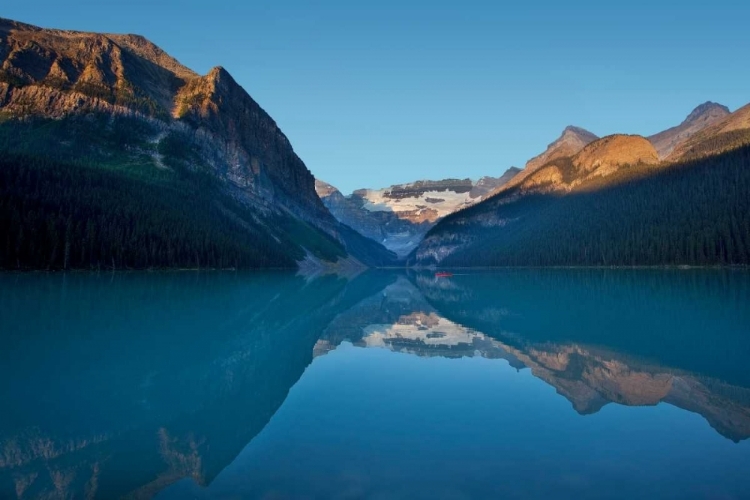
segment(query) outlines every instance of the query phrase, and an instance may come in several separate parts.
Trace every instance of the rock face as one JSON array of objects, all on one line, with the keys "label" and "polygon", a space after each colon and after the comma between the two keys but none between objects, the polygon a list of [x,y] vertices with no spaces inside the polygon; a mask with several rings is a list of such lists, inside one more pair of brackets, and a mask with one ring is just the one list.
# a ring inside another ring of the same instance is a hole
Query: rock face
[{"label": "rock face", "polygon": [[[216,67],[203,77],[194,73],[146,39],[135,35],[115,35],[44,29],[0,18],[0,115],[4,121],[55,120],[104,114],[114,120],[125,117],[146,123],[154,134],[146,140],[160,150],[166,138],[177,143],[177,149],[191,154],[188,168],[207,173],[220,180],[225,192],[247,207],[255,209],[262,218],[271,213],[289,215],[302,220],[350,248],[360,246],[358,241],[352,244],[342,234],[338,223],[326,209],[315,191],[314,178],[275,122],[222,67]],[[123,140],[118,147],[132,156],[142,155],[143,144],[130,144]],[[154,153],[154,167],[164,168],[163,160]],[[76,151],[68,151],[65,156],[75,157]],[[91,152],[78,152],[82,156]]]},{"label": "rock face", "polygon": [[641,136],[633,135],[613,135],[601,139],[590,144],[573,157],[573,165],[582,173],[591,173],[596,171],[599,175],[607,175],[623,165],[634,165],[639,164],[654,165],[659,162],[658,154],[650,142]]},{"label": "rock face", "polygon": [[582,128],[573,126],[567,126],[557,140],[550,144],[544,152],[528,161],[526,165],[526,170],[533,170],[553,160],[560,158],[574,155],[585,146],[599,138],[598,136]]},{"label": "rock face", "polygon": [[[580,151],[587,145],[600,138],[598,136],[582,128],[573,126],[568,126],[564,130],[560,137],[550,144],[544,152],[528,161],[524,169],[509,182],[502,187],[509,188],[519,185],[528,177],[536,172],[544,166],[554,161],[571,157]],[[497,193],[502,186],[498,186],[491,194]]]},{"label": "rock face", "polygon": [[42,29],[8,20],[0,20],[1,47],[0,52],[0,108],[6,116],[60,118],[75,113],[101,112],[116,115],[139,115],[145,120],[156,120],[166,129],[187,131],[216,172],[233,185],[254,195],[273,198],[294,208],[301,208],[317,217],[325,217],[325,211],[314,191],[314,179],[274,121],[232,78],[223,68],[217,67],[204,76],[197,75],[144,38],[136,35],[111,35]]},{"label": "rock face", "polygon": [[629,135],[611,135],[595,141],[589,144],[572,157],[558,157],[539,167],[520,180],[506,186],[499,191],[506,191],[514,187],[525,193],[536,192],[561,191],[569,191],[585,182],[597,177],[605,177],[614,173],[621,167],[639,165],[655,165],[659,163],[658,154],[650,142],[641,136]]},{"label": "rock face", "polygon": [[568,157],[560,156],[553,159],[529,172],[525,170],[511,182],[500,188],[496,193],[507,192],[513,189],[520,193],[527,194],[534,192],[568,191],[596,177],[606,177],[616,172],[622,167],[640,165],[657,165],[659,161],[658,154],[650,142],[641,136],[617,134],[605,137],[590,143],[575,154]]},{"label": "rock face", "polygon": [[380,243],[400,256],[404,256],[417,246],[426,232],[445,216],[482,200],[488,194],[510,180],[520,171],[512,166],[500,177],[483,177],[475,182],[470,179],[450,179],[438,181],[418,181],[409,184],[395,185],[380,190],[366,189],[355,190],[350,196],[345,196],[333,186],[321,181],[316,181],[316,189],[324,204],[339,221],[351,227],[363,235]]},{"label": "rock face", "polygon": [[648,137],[649,141],[653,144],[657,151],[660,159],[668,157],[677,146],[684,142],[697,133],[726,117],[730,112],[726,106],[709,101],[696,107],[681,124],[656,134]]},{"label": "rock face", "polygon": [[666,159],[670,161],[679,161],[700,158],[717,154],[734,149],[750,143],[750,105],[747,105],[720,119],[715,121],[709,126],[704,128],[676,146]]},{"label": "rock face", "polygon": [[509,182],[519,174],[522,170],[516,167],[510,167],[500,178],[488,177],[486,176],[481,178],[475,183],[470,195],[471,198],[483,198]]}]

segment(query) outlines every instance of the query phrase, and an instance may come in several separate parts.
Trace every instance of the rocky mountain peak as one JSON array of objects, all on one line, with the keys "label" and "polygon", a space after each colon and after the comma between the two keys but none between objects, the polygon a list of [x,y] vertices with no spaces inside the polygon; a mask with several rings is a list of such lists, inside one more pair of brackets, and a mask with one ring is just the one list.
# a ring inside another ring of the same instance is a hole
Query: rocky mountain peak
[{"label": "rocky mountain peak", "polygon": [[0,109],[11,118],[39,117],[56,119],[91,113],[101,113],[116,116],[137,116],[155,123],[163,130],[172,130],[192,138],[204,159],[225,180],[259,200],[281,200],[299,216],[332,219],[315,193],[313,176],[292,149],[291,144],[274,121],[231,76],[223,67],[216,66],[203,77],[187,68],[143,36],[130,34],[103,34],[40,28],[0,18]]},{"label": "rocky mountain peak", "polygon": [[340,191],[335,187],[323,181],[316,179],[315,182],[315,188],[317,193],[320,198],[325,198],[332,195],[336,193],[340,193]]},{"label": "rocky mountain peak", "polygon": [[680,149],[683,144],[697,134],[720,121],[730,115],[729,109],[725,106],[714,102],[708,101],[696,107],[681,124],[649,137],[648,138],[656,149],[661,159],[670,156],[675,149]]},{"label": "rocky mountain peak", "polygon": [[559,137],[553,142],[549,144],[544,152],[528,161],[524,169],[520,172],[514,175],[510,181],[492,191],[489,195],[489,197],[503,190],[510,189],[520,185],[528,178],[544,166],[555,160],[572,157],[583,149],[587,145],[599,139],[598,136],[583,128],[571,125],[568,125],[563,131]]},{"label": "rocky mountain peak", "polygon": [[571,125],[568,125],[563,131],[560,138],[561,139],[572,136],[574,137],[581,138],[581,140],[587,140],[590,142],[599,138],[596,135],[583,128]]},{"label": "rocky mountain peak", "polygon": [[714,116],[724,117],[730,114],[729,108],[723,105],[711,101],[707,101],[694,109],[683,122],[683,124],[691,123],[703,119],[707,119]]},{"label": "rocky mountain peak", "polygon": [[207,73],[206,77],[217,82],[222,81],[228,79],[232,84],[236,83],[229,73],[221,66],[215,66]]},{"label": "rocky mountain peak", "polygon": [[750,143],[750,105],[746,105],[729,114],[723,114],[721,109],[717,114],[716,108],[712,111],[713,115],[709,114],[713,119],[697,121],[702,125],[697,131],[678,143],[667,157],[668,161],[674,161],[694,158],[698,158],[731,150]]},{"label": "rocky mountain peak", "polygon": [[599,138],[599,137],[583,128],[571,125],[565,128],[559,138],[552,142],[542,154],[530,160],[526,165],[526,170],[530,172],[535,170],[539,167],[555,159],[571,156],[580,151],[583,147]]},{"label": "rocky mountain peak", "polygon": [[495,177],[485,176],[479,179],[475,184],[470,194],[471,199],[482,198],[487,196],[491,193],[505,185],[523,170],[517,167],[510,167],[499,177]]}]

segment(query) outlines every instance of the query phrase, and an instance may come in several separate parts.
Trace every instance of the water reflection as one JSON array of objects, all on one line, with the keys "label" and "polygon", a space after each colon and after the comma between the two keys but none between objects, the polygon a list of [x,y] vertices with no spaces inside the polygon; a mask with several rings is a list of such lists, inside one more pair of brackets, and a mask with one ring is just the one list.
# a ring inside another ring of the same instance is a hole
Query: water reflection
[{"label": "water reflection", "polygon": [[[744,383],[749,375],[746,364],[750,343],[750,299],[746,273],[637,271],[570,271],[544,270],[536,271],[467,274],[447,280],[423,274],[407,279],[404,275],[376,296],[370,297],[334,320],[314,347],[317,355],[329,351],[344,338],[361,347],[380,347],[420,356],[464,357],[473,356],[505,360],[516,369],[529,368],[534,376],[553,386],[582,415],[595,413],[609,402],[639,407],[664,402],[702,415],[718,433],[736,442],[750,437],[750,389]],[[686,371],[697,366],[704,367],[704,374]],[[659,358],[673,361],[672,365],[659,365]]]},{"label": "water reflection", "polygon": [[290,274],[179,273],[149,274],[136,273],[109,275],[0,275],[0,300],[3,322],[0,399],[7,403],[0,419],[0,498],[23,498],[149,498],[176,480],[188,477],[200,485],[207,485],[267,423],[312,359],[312,349],[323,328],[340,311],[382,287],[378,277],[354,284],[329,275],[309,283]]},{"label": "water reflection", "polygon": [[[610,402],[621,408],[667,403],[683,412],[698,413],[715,431],[714,438],[730,444],[750,438],[750,274],[730,271],[566,271],[566,270],[475,273],[438,280],[429,274],[373,272],[349,279],[329,275],[309,281],[289,274],[193,273],[82,275],[0,274],[0,399],[9,403],[0,418],[0,498],[300,497],[358,451],[363,471],[385,459],[397,464],[394,448],[372,451],[382,444],[411,442],[414,450],[429,442],[434,457],[443,457],[434,470],[451,464],[449,451],[471,435],[451,423],[429,431],[405,418],[402,430],[373,423],[370,432],[359,436],[349,426],[362,417],[356,410],[375,403],[377,391],[361,372],[346,370],[324,383],[326,371],[353,365],[371,366],[374,385],[397,363],[405,382],[377,404],[396,414],[419,400],[419,391],[407,382],[420,369],[426,376],[463,377],[461,359],[505,360],[494,362],[553,386],[583,416],[598,413]],[[531,404],[556,405],[541,388],[530,389],[523,378],[507,379],[506,392],[461,400],[467,410],[490,419],[510,414],[507,408],[488,410],[516,390],[526,391],[527,406],[513,410],[528,419],[541,418]],[[397,359],[444,359],[448,364],[428,366],[355,353],[365,347],[408,355]],[[563,418],[557,437],[586,432],[592,421],[573,424],[555,409],[544,417],[548,424]],[[552,438],[517,446],[500,430],[506,453],[555,445]],[[471,488],[451,483],[454,492],[480,498],[491,493],[480,477]],[[329,423],[339,436],[327,443],[322,419],[350,413],[359,416]],[[439,421],[448,415],[438,399],[417,406]],[[736,451],[735,466],[750,472],[746,441]],[[498,445],[486,438],[486,449],[475,442],[468,447],[485,459]],[[344,486],[332,480],[311,497],[329,497]],[[458,387],[438,383],[450,399],[464,395]],[[589,477],[595,472],[594,466],[575,465],[577,475]],[[728,477],[722,480],[734,491],[749,482]],[[499,375],[486,367],[473,375],[489,379]],[[420,487],[448,479],[425,476]],[[517,485],[516,494],[532,493]],[[404,480],[383,476],[380,482]]]}]

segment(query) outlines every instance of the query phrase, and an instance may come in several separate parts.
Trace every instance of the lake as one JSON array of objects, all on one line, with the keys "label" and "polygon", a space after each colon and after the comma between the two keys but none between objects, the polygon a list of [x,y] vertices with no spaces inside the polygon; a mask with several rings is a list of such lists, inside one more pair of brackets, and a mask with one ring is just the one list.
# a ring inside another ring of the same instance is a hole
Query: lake
[{"label": "lake", "polygon": [[284,272],[249,273],[231,272],[0,274],[0,498],[316,499],[631,498],[749,498],[750,487],[750,272],[738,270],[519,269],[466,273],[440,279],[430,273],[371,271],[355,276],[304,277]]}]

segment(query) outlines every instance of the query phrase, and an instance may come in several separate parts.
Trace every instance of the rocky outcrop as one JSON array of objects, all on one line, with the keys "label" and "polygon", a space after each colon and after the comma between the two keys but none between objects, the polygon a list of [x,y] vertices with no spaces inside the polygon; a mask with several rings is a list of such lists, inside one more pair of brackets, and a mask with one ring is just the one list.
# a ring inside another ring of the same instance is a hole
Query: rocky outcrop
[{"label": "rocky outcrop", "polygon": [[490,194],[493,195],[514,190],[524,192],[533,191],[570,190],[595,176],[606,176],[627,165],[656,165],[659,161],[659,155],[649,141],[640,136],[616,134],[601,139],[582,128],[568,126],[557,140],[548,146],[545,152],[527,162],[526,167],[508,182],[493,190]]},{"label": "rocky outcrop", "polygon": [[470,193],[471,199],[483,198],[509,182],[521,172],[522,170],[516,167],[511,167],[499,178],[486,176],[479,179],[474,185]]},{"label": "rocky outcrop", "polygon": [[651,143],[640,135],[625,135],[619,134],[605,137],[590,144],[573,157],[573,163],[579,175],[589,175],[595,172],[597,175],[604,176],[609,174],[623,166],[646,165],[655,165],[659,163],[658,154]]},{"label": "rocky outcrop", "polygon": [[721,120],[731,113],[726,106],[709,101],[696,107],[681,124],[656,134],[648,137],[649,141],[653,144],[657,151],[660,159],[668,157],[677,146],[686,141],[691,137],[702,130]]},{"label": "rocky outcrop", "polygon": [[557,160],[571,157],[580,151],[587,145],[600,138],[598,136],[582,128],[573,126],[568,126],[564,130],[560,137],[550,144],[544,152],[528,161],[524,169],[511,180],[503,186],[499,186],[493,190],[492,194],[505,190],[510,189],[521,184],[530,176],[545,166]]},{"label": "rocky outcrop", "polygon": [[548,146],[546,150],[541,154],[533,158],[527,162],[525,170],[532,171],[551,161],[556,159],[574,155],[585,146],[599,138],[598,136],[582,128],[573,126],[568,126],[564,130],[560,137]]},{"label": "rocky outcrop", "polygon": [[112,35],[45,29],[0,18],[0,78],[12,91],[27,86],[43,87],[48,94],[60,97],[64,94],[74,96],[61,102],[48,103],[41,100],[24,100],[23,96],[13,96],[14,91],[5,95],[4,110],[17,114],[40,113],[47,117],[59,117],[82,108],[89,110],[110,110],[109,104],[155,116],[171,112],[175,92],[188,81],[199,76],[142,37],[131,35]]},{"label": "rocky outcrop", "polygon": [[525,170],[497,192],[499,193],[515,191],[513,195],[554,191],[569,191],[597,177],[606,177],[618,171],[623,167],[648,165],[653,166],[659,163],[658,153],[650,142],[641,136],[616,134],[593,141],[584,147],[574,155],[557,157],[529,172]]},{"label": "rocky outcrop", "polygon": [[674,162],[695,159],[718,154],[750,144],[750,105],[746,105],[696,133],[686,140],[676,146],[665,160]]}]

